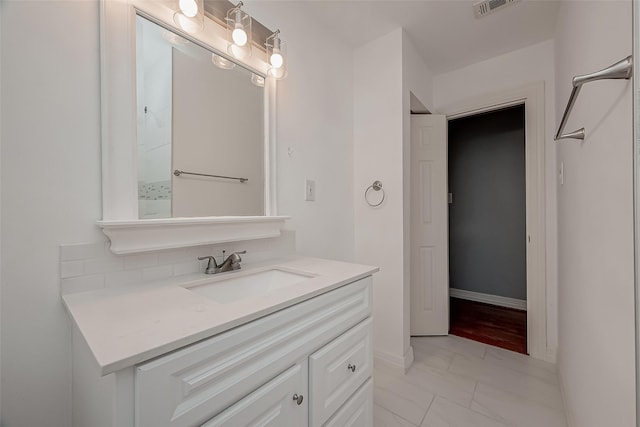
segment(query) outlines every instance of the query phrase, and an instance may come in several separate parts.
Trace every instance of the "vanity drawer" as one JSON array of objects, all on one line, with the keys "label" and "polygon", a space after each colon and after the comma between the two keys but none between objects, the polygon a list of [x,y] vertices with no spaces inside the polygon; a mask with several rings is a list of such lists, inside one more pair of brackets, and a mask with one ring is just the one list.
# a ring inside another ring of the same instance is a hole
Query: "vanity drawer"
[{"label": "vanity drawer", "polygon": [[[295,365],[209,421],[205,423],[200,427],[235,427],[239,426],[250,427],[256,426],[265,427],[303,426],[307,424],[308,414],[308,382],[307,360],[302,363]],[[294,395],[301,397],[299,401],[293,399]]]},{"label": "vanity drawer", "polygon": [[372,293],[370,276],[329,292],[279,311],[136,367],[135,380],[135,427],[189,427],[202,424],[272,379],[298,361],[304,359],[321,345],[330,341],[370,315]]},{"label": "vanity drawer", "polygon": [[310,394],[313,398],[310,407],[310,418],[312,427],[322,426],[350,397],[371,375],[373,366],[372,321],[370,317],[310,356],[309,360],[310,382]]},{"label": "vanity drawer", "polygon": [[373,379],[369,378],[360,388],[335,414],[323,427],[369,427],[373,426]]}]

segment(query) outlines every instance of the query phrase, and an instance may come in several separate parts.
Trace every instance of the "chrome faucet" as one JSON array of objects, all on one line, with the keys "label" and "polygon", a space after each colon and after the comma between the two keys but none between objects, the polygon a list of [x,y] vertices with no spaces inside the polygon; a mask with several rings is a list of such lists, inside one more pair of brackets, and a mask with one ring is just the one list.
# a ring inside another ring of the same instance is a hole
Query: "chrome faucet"
[{"label": "chrome faucet", "polygon": [[240,262],[242,261],[240,254],[246,254],[246,250],[242,251],[234,252],[225,259],[225,255],[226,251],[223,251],[222,263],[218,264],[214,256],[210,256],[198,257],[198,260],[203,260],[208,259],[208,263],[205,270],[205,274],[214,274],[236,270],[241,268]]}]

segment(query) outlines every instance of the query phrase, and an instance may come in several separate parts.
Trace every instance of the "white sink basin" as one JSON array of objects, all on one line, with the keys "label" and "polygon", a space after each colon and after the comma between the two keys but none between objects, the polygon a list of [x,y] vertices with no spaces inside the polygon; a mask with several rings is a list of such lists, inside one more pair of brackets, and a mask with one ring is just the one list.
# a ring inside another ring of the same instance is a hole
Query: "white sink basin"
[{"label": "white sink basin", "polygon": [[314,277],[312,274],[307,274],[294,272],[278,269],[270,269],[252,273],[245,274],[233,272],[229,274],[243,274],[238,276],[231,276],[227,278],[213,281],[213,282],[188,288],[190,290],[220,303],[225,304],[232,303],[244,299],[260,297],[277,290],[295,285]]}]

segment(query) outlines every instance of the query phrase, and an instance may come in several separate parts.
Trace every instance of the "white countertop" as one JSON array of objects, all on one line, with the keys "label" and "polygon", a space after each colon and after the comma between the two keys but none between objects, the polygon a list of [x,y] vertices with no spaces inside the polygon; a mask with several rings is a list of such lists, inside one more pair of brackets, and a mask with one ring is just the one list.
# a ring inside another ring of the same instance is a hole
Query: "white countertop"
[{"label": "white countertop", "polygon": [[[117,371],[177,349],[321,294],[369,275],[379,270],[375,267],[314,258],[294,257],[258,265],[237,271],[215,275],[190,275],[178,283],[152,284],[98,290],[67,295],[63,297],[64,304],[92,352],[103,375]],[[186,288],[222,279],[272,268],[310,273],[314,276],[298,284],[261,295],[255,298],[246,298],[235,302],[221,304]]]}]

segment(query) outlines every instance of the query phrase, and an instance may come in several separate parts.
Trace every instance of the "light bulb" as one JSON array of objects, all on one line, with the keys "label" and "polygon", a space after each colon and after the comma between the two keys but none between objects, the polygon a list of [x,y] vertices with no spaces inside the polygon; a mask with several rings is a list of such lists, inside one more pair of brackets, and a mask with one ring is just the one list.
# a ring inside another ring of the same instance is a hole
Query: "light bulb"
[{"label": "light bulb", "polygon": [[275,68],[279,68],[283,65],[284,61],[283,57],[279,51],[274,51],[270,57],[270,64]]},{"label": "light bulb", "polygon": [[273,67],[268,70],[268,73],[276,79],[281,79],[285,77],[286,73],[286,71],[284,67],[277,68]]},{"label": "light bulb", "polygon": [[244,59],[247,55],[247,49],[244,49],[240,47],[235,44],[230,44],[227,49],[227,52],[235,58],[240,59]]},{"label": "light bulb", "polygon": [[196,16],[198,12],[198,6],[196,0],[179,0],[179,7],[182,13],[186,16],[191,18]]},{"label": "light bulb", "polygon": [[248,37],[246,32],[243,27],[241,23],[236,23],[235,28],[232,33],[232,37],[234,44],[241,47],[245,45],[248,41]]},{"label": "light bulb", "polygon": [[202,29],[201,25],[199,25],[197,21],[191,18],[186,17],[186,15],[177,12],[174,16],[174,21],[178,26],[184,30],[189,33],[195,33]]}]

